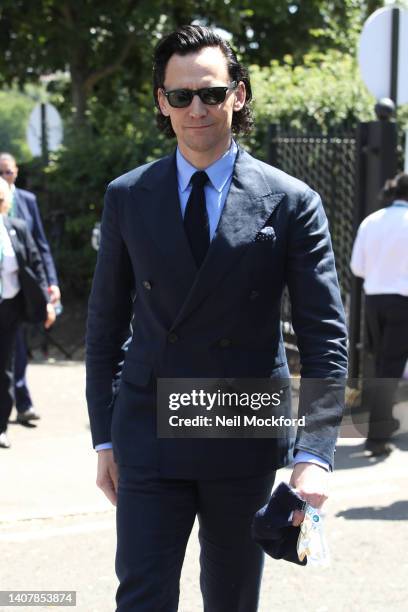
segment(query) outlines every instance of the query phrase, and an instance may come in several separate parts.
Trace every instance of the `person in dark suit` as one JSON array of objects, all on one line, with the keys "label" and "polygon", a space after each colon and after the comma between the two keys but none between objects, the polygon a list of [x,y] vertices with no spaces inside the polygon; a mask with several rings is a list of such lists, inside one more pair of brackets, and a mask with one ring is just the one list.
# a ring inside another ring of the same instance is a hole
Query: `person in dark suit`
[{"label": "person in dark suit", "polygon": [[[23,300],[19,278],[19,264],[17,255],[21,256],[23,262],[31,268],[43,290],[46,298],[48,299],[48,294],[45,273],[39,253],[24,221],[8,217],[7,214],[11,205],[11,195],[9,187],[6,181],[0,177],[0,336],[1,340],[0,345],[0,448],[10,448],[10,443],[6,434],[8,421],[13,405],[13,373],[12,360],[16,333],[23,316]],[[47,328],[55,321],[55,314],[53,305],[47,304],[48,317],[45,323]]]},{"label": "person in dark suit", "polygon": [[[0,174],[8,183],[11,189],[13,199],[11,209],[9,213],[10,217],[17,217],[25,221],[41,256],[46,275],[51,302],[54,306],[61,298],[56,270],[48,242],[44,230],[36,198],[33,193],[16,187],[15,182],[18,175],[18,167],[15,159],[11,154],[3,152],[0,156]],[[23,423],[41,418],[39,413],[34,409],[32,399],[26,382],[27,354],[27,348],[23,327],[19,325],[16,336],[15,365],[15,392],[17,415],[17,421]]]},{"label": "person in dark suit", "polygon": [[[237,144],[232,136],[250,130],[250,78],[228,43],[209,28],[185,26],[160,41],[154,56],[154,94],[158,111],[158,125],[168,137],[177,137],[177,152],[122,175],[108,186],[101,227],[101,241],[89,304],[87,335],[87,399],[94,447],[98,452],[97,484],[117,507],[117,539],[116,572],[120,582],[116,598],[118,612],[176,611],[178,607],[179,581],[187,541],[196,516],[199,522],[201,588],[206,612],[254,612],[257,608],[263,561],[262,551],[251,538],[250,527],[255,512],[267,502],[278,468],[289,464],[294,450],[296,463],[290,481],[302,497],[318,508],[324,503],[343,406],[341,396],[301,394],[300,409],[308,413],[309,425],[298,432],[294,446],[291,431],[283,428],[279,437],[258,439],[160,439],[156,433],[156,381],[165,378],[252,378],[289,377],[280,319],[281,297],[286,284],[291,295],[293,323],[299,343],[303,379],[341,380],[347,374],[346,329],[327,221],[319,196],[304,183],[252,157]],[[292,524],[299,525],[304,516],[297,510]],[[319,420],[325,423],[321,431],[316,425]]]}]

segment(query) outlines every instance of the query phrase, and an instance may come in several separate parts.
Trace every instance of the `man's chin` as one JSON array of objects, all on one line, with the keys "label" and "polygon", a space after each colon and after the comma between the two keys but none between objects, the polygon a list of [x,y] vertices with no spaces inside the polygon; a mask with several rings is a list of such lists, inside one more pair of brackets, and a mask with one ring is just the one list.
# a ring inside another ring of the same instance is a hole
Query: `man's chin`
[{"label": "man's chin", "polygon": [[204,138],[198,134],[196,138],[187,140],[186,144],[188,148],[196,153],[207,153],[220,147],[220,141],[214,138]]}]

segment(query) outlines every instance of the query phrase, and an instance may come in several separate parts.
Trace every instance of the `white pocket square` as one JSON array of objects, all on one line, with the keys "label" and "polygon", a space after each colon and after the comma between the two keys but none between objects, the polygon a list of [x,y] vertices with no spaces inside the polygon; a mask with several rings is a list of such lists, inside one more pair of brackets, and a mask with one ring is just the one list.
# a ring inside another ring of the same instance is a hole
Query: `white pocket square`
[{"label": "white pocket square", "polygon": [[276,237],[276,235],[273,227],[269,226],[266,226],[259,231],[255,238],[255,241],[260,242],[274,240]]}]

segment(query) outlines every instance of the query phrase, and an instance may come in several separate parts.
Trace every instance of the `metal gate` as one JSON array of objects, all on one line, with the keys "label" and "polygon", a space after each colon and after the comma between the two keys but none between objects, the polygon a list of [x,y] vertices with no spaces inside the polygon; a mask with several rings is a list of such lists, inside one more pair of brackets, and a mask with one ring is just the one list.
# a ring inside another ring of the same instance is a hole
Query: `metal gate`
[{"label": "metal gate", "polygon": [[[305,182],[321,195],[323,203],[329,222],[342,296],[347,312],[349,308],[351,285],[351,273],[349,265],[352,250],[355,218],[356,184],[357,160],[355,132],[338,132],[325,135],[314,133],[301,133],[294,131],[281,131],[277,125],[271,125],[268,140],[268,159],[269,163]],[[294,348],[294,334],[290,322],[290,304],[289,297],[286,293],[282,306],[282,318],[286,343],[289,348]]]}]

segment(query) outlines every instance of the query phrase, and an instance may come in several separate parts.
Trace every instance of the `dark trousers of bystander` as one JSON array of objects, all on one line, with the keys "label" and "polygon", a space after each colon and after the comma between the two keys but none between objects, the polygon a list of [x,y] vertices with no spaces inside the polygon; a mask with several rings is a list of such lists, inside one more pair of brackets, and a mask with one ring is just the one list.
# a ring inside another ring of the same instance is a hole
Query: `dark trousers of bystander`
[{"label": "dark trousers of bystander", "polygon": [[366,318],[368,331],[375,364],[374,371],[374,379],[368,383],[364,401],[370,412],[368,435],[368,440],[388,440],[395,429],[395,424],[392,414],[396,390],[408,358],[408,297],[397,294],[382,294],[380,295],[367,295],[365,305]]},{"label": "dark trousers of bystander", "polygon": [[21,320],[21,315],[23,306],[21,292],[16,297],[9,299],[5,299],[0,302],[0,433],[5,432],[14,401],[13,366],[13,357],[17,328]]},{"label": "dark trousers of bystander", "polygon": [[15,396],[16,409],[18,413],[23,413],[30,409],[33,404],[27,384],[26,377],[26,370],[28,362],[28,353],[27,344],[25,336],[25,330],[23,325],[19,325],[16,334],[14,372]]}]

